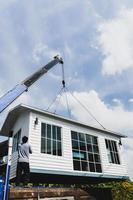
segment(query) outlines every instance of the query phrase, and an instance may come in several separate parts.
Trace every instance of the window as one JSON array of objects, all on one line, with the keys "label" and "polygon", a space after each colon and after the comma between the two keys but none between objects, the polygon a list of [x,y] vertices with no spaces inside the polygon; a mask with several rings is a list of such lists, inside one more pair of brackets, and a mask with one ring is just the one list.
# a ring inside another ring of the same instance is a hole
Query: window
[{"label": "window", "polygon": [[13,153],[17,151],[18,149],[18,144],[20,143],[21,133],[21,129],[14,135],[13,140],[13,150],[12,148]]},{"label": "window", "polygon": [[53,155],[62,156],[62,151],[61,134],[61,127],[55,126],[50,124],[42,123],[41,126],[41,153],[44,153]]},{"label": "window", "polygon": [[116,164],[120,164],[120,159],[119,158],[117,146],[116,141],[110,140],[105,139],[106,148],[107,150],[107,154],[109,162],[110,163]]},{"label": "window", "polygon": [[82,133],[74,132],[76,131],[71,131],[72,145],[73,164],[74,170],[83,171],[98,172],[102,172],[101,165],[101,161],[100,157],[98,144],[97,137],[90,135]]}]

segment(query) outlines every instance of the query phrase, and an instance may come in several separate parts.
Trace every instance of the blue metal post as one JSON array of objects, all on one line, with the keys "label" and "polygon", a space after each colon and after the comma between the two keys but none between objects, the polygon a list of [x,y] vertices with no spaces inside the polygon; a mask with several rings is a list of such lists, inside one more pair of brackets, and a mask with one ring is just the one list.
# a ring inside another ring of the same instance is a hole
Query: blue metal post
[{"label": "blue metal post", "polygon": [[9,186],[10,170],[11,164],[12,148],[12,143],[13,139],[12,138],[12,134],[10,138],[9,136],[8,145],[8,159],[7,163],[6,176],[4,190],[4,195],[3,200],[8,200],[8,196]]},{"label": "blue metal post", "polygon": [[3,198],[4,186],[4,178],[0,176],[0,200],[4,199]]}]

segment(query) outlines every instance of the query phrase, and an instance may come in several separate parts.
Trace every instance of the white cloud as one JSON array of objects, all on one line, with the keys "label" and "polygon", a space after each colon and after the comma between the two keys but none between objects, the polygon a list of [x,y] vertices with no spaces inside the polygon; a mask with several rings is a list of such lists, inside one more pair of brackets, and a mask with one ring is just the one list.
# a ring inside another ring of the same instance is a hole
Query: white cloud
[{"label": "white cloud", "polygon": [[129,103],[133,103],[133,98],[132,98],[128,100]]},{"label": "white cloud", "polygon": [[45,44],[40,43],[38,44],[34,47],[32,55],[33,55],[33,58],[37,63],[41,61],[40,60],[44,58],[45,57],[51,58],[57,55],[61,56],[60,55],[60,52],[50,48]]},{"label": "white cloud", "polygon": [[[101,100],[97,92],[93,90],[92,90],[87,93],[88,92],[83,92],[77,93],[79,92],[75,92],[72,94],[83,103],[87,108],[96,118],[98,120],[108,129],[111,129],[116,131],[120,131],[133,130],[133,125],[132,121],[133,117],[133,112],[128,111],[124,110],[123,104],[119,102],[119,103],[112,107],[105,104],[105,102]],[[79,104],[75,102],[74,98],[71,96],[69,96],[69,103],[71,107],[72,113],[73,116],[77,119],[81,121],[83,121],[89,124],[93,124],[98,125],[88,114]]]},{"label": "white cloud", "polygon": [[118,105],[122,106],[122,104],[120,100],[116,98],[115,97],[112,101]]},{"label": "white cloud", "polygon": [[117,17],[111,20],[106,20],[100,24],[99,29],[98,29],[100,34],[98,39],[100,44],[101,50],[104,56],[104,58],[102,66],[102,72],[103,74],[114,75],[117,73],[122,73],[123,70],[126,70],[130,68],[133,68],[133,25],[132,21],[133,17],[133,9],[122,9],[119,13]]}]

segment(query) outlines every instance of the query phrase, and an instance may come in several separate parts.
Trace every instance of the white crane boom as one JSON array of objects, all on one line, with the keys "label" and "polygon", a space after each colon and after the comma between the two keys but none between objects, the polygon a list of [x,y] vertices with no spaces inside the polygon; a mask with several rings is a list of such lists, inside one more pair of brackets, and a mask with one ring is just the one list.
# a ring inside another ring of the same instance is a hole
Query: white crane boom
[{"label": "white crane boom", "polygon": [[5,109],[16,99],[23,93],[28,90],[28,88],[42,76],[48,71],[55,65],[59,63],[62,64],[63,64],[63,60],[57,56],[56,55],[52,61],[51,61],[46,65],[38,70],[33,74],[25,79],[24,81],[17,85],[11,90],[9,91],[4,95],[0,98],[0,113]]}]

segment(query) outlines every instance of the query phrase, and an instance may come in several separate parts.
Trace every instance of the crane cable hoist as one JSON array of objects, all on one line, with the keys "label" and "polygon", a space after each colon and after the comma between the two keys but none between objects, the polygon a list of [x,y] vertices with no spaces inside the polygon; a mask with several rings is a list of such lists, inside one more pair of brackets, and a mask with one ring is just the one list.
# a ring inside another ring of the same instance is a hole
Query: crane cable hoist
[{"label": "crane cable hoist", "polygon": [[[38,70],[34,73],[28,77],[23,81],[19,84],[15,86],[12,90],[9,91],[4,95],[0,98],[0,113],[5,110],[8,106],[22,94],[25,92],[27,92],[29,87],[34,83],[46,73],[53,67],[57,64],[62,64],[62,86],[61,90],[57,96],[62,94],[60,93],[64,92],[66,95],[66,101],[69,117],[71,118],[70,110],[69,107],[68,102],[67,93],[71,93],[70,94],[80,105],[99,125],[104,129],[106,128],[94,117],[94,116],[82,102],[73,94],[69,91],[68,87],[66,87],[65,82],[64,69],[63,65],[64,63],[62,58],[57,55],[57,57],[56,55],[52,61],[51,61],[46,65]],[[51,104],[47,109],[48,110],[55,101],[56,101],[57,97],[56,97]]]},{"label": "crane cable hoist", "polygon": [[82,103],[79,99],[80,98],[77,98],[69,89],[67,85],[66,87],[65,79],[64,66],[63,64],[65,63],[62,63],[62,87],[50,104],[47,108],[46,111],[49,111],[52,107],[54,104],[59,103],[56,106],[55,110],[51,113],[55,114],[57,110],[59,104],[60,104],[62,96],[64,95],[66,104],[67,112],[68,110],[68,115],[70,119],[72,118],[71,114],[71,110],[69,106],[68,97],[68,95],[72,97],[73,101],[74,99],[77,104],[78,102],[78,105],[84,109],[84,112],[85,110],[87,114],[93,118],[93,120],[97,122],[102,128],[103,129],[105,130],[106,129],[96,118],[90,111],[87,106]]}]

